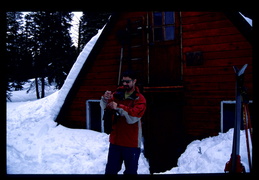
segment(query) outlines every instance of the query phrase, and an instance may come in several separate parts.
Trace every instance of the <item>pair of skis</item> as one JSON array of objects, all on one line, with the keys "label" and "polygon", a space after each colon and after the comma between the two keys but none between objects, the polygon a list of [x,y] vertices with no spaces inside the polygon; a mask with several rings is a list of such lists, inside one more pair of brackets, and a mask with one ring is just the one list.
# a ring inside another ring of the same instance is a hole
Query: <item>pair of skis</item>
[{"label": "pair of skis", "polygon": [[[250,152],[251,128],[250,114],[248,109],[248,105],[249,101],[246,96],[246,90],[244,86],[244,74],[246,67],[247,69],[247,64],[245,64],[240,70],[235,66],[233,67],[236,75],[236,100],[235,115],[235,119],[234,130],[233,139],[232,152],[230,160],[226,163],[225,168],[225,172],[236,173],[244,173],[245,169],[241,162],[241,159],[239,154],[240,144],[240,129],[241,121],[242,119],[244,123],[244,127],[246,135],[246,140],[248,156],[249,167],[251,171],[251,169],[252,165]],[[249,131],[250,133],[247,132]]]}]

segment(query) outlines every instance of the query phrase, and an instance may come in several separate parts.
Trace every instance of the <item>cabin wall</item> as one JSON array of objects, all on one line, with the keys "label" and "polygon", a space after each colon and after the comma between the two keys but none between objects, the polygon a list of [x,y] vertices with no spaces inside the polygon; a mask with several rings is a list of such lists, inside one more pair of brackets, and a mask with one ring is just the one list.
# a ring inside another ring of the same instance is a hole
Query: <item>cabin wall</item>
[{"label": "cabin wall", "polygon": [[[184,122],[187,134],[194,136],[206,137],[208,136],[217,135],[220,130],[220,102],[223,100],[235,100],[235,77],[233,68],[233,64],[239,68],[248,63],[248,67],[245,73],[245,84],[248,88],[250,99],[252,98],[252,47],[244,37],[226,16],[220,12],[182,12],[182,37],[183,69],[183,85],[185,89]],[[203,60],[202,64],[194,65],[187,65],[187,54],[190,52],[202,52]]]},{"label": "cabin wall", "polygon": [[[110,90],[113,91],[117,89],[119,71],[120,55],[122,45],[120,43],[117,35],[118,31],[126,28],[127,20],[130,17],[138,17],[142,16],[146,14],[145,12],[137,12],[133,13],[123,13],[116,21],[116,22],[106,36],[102,41],[100,50],[97,54],[93,59],[89,59],[86,61],[91,61],[88,66],[92,67],[88,69],[87,72],[83,72],[81,76],[78,81],[79,82],[74,89],[75,95],[68,104],[67,110],[62,118],[62,124],[69,127],[76,128],[86,128],[86,101],[90,99],[100,99],[106,90]],[[126,69],[126,63],[124,62],[122,67],[122,71]],[[134,61],[136,64],[142,63]],[[136,65],[133,64],[133,66],[138,66]]]},{"label": "cabin wall", "polygon": [[[181,24],[176,25],[180,28],[180,41],[175,49],[180,50],[178,55],[171,59],[181,63],[181,82],[177,81],[178,84],[157,85],[152,84],[148,84],[148,55],[151,62],[153,53],[146,50],[154,50],[158,53],[156,47],[161,49],[161,47],[148,44],[143,44],[142,48],[136,49],[132,53],[132,57],[142,57],[142,59],[132,61],[132,68],[140,72],[141,76],[138,82],[145,91],[143,93],[147,100],[147,109],[143,119],[143,127],[145,154],[149,161],[150,168],[151,172],[160,172],[168,170],[175,166],[178,158],[191,140],[216,135],[220,132],[220,102],[224,100],[235,100],[235,77],[233,69],[233,64],[240,68],[246,63],[247,65],[245,84],[247,86],[249,95],[252,100],[252,47],[244,37],[226,16],[220,12],[181,12],[179,16]],[[74,128],[86,128],[86,101],[90,99],[99,99],[107,89],[113,91],[116,89],[118,82],[120,59],[122,46],[117,36],[119,31],[125,29],[127,23],[127,19],[143,19],[143,22],[147,22],[147,12],[131,12],[127,13],[121,13],[111,27],[99,45],[100,48],[96,54],[87,60],[88,64],[81,74],[73,90],[73,95],[66,102],[66,108],[62,120],[63,125]],[[155,54],[160,59],[157,68],[164,67],[162,58],[167,55],[163,55]],[[123,60],[122,71],[128,68],[127,61]],[[198,54],[199,59],[191,54]],[[127,51],[125,46],[124,51],[126,56]],[[144,43],[148,39],[142,39]]]}]

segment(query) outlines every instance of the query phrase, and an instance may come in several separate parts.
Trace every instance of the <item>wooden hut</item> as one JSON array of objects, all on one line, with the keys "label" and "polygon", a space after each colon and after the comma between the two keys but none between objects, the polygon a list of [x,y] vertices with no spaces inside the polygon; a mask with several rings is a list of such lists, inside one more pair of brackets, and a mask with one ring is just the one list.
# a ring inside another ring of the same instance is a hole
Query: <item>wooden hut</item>
[{"label": "wooden hut", "polygon": [[119,83],[121,72],[129,68],[135,70],[138,74],[138,85],[147,100],[147,109],[143,121],[144,147],[145,155],[149,161],[151,173],[168,170],[175,166],[178,158],[191,140],[217,135],[220,131],[226,131],[229,124],[233,123],[233,119],[225,114],[231,115],[235,98],[235,78],[233,66],[240,67],[247,63],[245,84],[248,89],[249,97],[252,101],[252,48],[249,35],[251,27],[239,13],[207,12],[135,12],[115,13],[110,19],[87,59],[73,86],[69,92],[56,120],[62,125],[73,128],[87,128],[102,132],[102,114],[98,101],[106,90],[115,90]]}]

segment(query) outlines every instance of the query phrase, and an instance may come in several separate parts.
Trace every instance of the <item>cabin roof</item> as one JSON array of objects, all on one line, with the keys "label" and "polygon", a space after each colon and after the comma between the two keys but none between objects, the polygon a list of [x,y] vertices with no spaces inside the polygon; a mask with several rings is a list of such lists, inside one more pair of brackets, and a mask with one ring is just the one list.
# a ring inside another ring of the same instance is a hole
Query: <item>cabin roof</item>
[{"label": "cabin roof", "polygon": [[[72,100],[73,96],[77,90],[78,89],[78,85],[80,82],[80,77],[84,76],[87,71],[91,68],[92,60],[93,62],[94,58],[98,53],[101,47],[101,45],[109,30],[110,31],[112,27],[112,26],[115,22],[118,15],[117,13],[113,13],[109,19],[106,25],[104,26],[102,31],[89,53],[84,62],[77,75],[78,76],[74,76],[70,81],[75,81],[73,82],[69,82],[69,84],[71,83],[72,85],[67,85],[72,87],[67,87],[70,89],[65,90],[65,96],[63,96],[58,100],[64,101],[64,103],[60,106],[62,107],[56,107],[61,109],[59,111],[55,120],[57,122],[62,121],[62,118],[65,110],[67,106],[67,102],[69,102]],[[71,69],[68,75],[66,80],[61,89],[63,88],[67,80],[71,73],[75,73],[71,71],[73,69]],[[80,62],[80,58],[77,58],[77,60],[74,64],[75,67],[77,63],[82,63]],[[88,44],[89,44],[91,40],[86,44],[85,49]],[[81,52],[79,55],[80,56]]]},{"label": "cabin roof", "polygon": [[[252,43],[252,27],[250,25],[241,14],[237,11],[227,11],[229,12],[224,12],[224,13],[227,17],[238,29],[243,35],[250,43],[251,45]],[[249,14],[248,18],[252,17],[252,15],[248,13],[244,14],[246,15]],[[243,13],[242,11],[241,13]]]}]

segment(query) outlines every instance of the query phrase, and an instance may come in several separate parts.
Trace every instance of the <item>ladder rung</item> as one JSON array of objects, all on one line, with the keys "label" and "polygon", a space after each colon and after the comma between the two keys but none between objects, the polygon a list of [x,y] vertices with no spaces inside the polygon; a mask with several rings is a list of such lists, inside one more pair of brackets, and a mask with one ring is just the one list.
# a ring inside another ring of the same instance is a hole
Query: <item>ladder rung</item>
[{"label": "ladder rung", "polygon": [[142,58],[131,58],[131,60],[135,61],[144,59]]},{"label": "ladder rung", "polygon": [[143,46],[141,45],[133,45],[129,47],[133,48],[138,48]]}]

